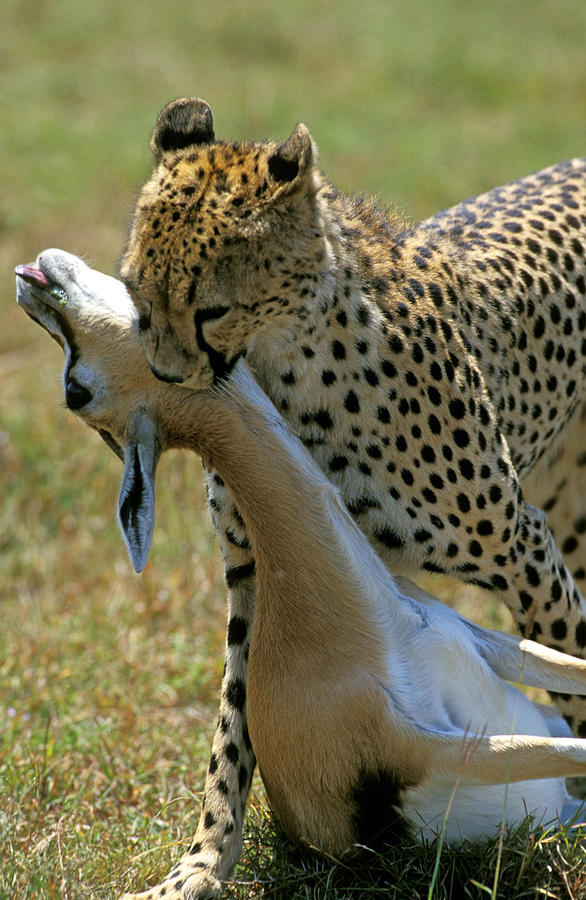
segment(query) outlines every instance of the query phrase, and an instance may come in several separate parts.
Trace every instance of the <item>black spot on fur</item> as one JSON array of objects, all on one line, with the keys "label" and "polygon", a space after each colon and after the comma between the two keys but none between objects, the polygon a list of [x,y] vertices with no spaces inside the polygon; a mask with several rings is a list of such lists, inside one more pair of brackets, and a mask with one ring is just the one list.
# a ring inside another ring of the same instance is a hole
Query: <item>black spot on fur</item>
[{"label": "black spot on fur", "polygon": [[232,681],[229,684],[226,691],[226,697],[231,706],[241,712],[243,711],[246,698],[246,691],[244,683],[241,679],[237,678]]},{"label": "black spot on fur", "polygon": [[385,545],[387,547],[393,549],[402,549],[405,545],[403,538],[396,532],[389,528],[381,528],[375,530],[374,534],[375,538]]},{"label": "black spot on fur", "polygon": [[239,750],[236,744],[231,741],[226,747],[225,751],[225,755],[229,762],[230,762],[234,765],[238,764],[239,756]]},{"label": "black spot on fur", "polygon": [[230,646],[242,644],[246,638],[248,630],[248,626],[246,620],[239,616],[233,616],[229,621],[227,638],[227,642]]},{"label": "black spot on fur", "polygon": [[586,645],[586,621],[582,618],[580,622],[576,627],[575,632],[576,642],[580,648],[584,648]]},{"label": "black spot on fur", "polygon": [[344,400],[344,405],[347,411],[354,413],[358,413],[360,410],[360,406],[358,398],[353,390],[349,390]]},{"label": "black spot on fur", "polygon": [[255,572],[255,561],[253,560],[249,563],[244,565],[231,567],[227,568],[225,575],[227,585],[230,589],[244,579],[254,576]]},{"label": "black spot on fur", "polygon": [[238,774],[239,790],[242,791],[248,787],[249,779],[249,773],[247,769],[244,765],[240,765]]},{"label": "black spot on fur", "polygon": [[379,852],[383,851],[385,847],[407,836],[409,829],[407,824],[400,812],[401,807],[400,792],[407,786],[399,782],[394,774],[387,770],[380,770],[376,772],[362,771],[352,792],[352,799],[355,805],[355,813],[353,819],[356,842]]}]

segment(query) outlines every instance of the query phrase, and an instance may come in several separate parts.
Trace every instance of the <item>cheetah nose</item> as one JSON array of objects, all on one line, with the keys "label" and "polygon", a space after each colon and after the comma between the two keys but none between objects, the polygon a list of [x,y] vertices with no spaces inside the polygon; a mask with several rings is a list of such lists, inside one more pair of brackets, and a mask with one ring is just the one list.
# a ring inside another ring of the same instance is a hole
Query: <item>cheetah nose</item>
[{"label": "cheetah nose", "polygon": [[151,370],[155,377],[161,381],[168,383],[182,383],[185,379],[181,376],[164,374],[158,371],[154,365],[151,365]]}]

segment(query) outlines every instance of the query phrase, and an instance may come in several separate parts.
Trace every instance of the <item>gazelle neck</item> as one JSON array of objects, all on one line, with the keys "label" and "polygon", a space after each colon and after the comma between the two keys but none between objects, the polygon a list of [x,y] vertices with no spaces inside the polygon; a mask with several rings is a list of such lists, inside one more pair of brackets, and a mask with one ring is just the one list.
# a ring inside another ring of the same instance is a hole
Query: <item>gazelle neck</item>
[{"label": "gazelle neck", "polygon": [[[327,633],[332,654],[337,652],[340,641],[348,653],[347,631],[357,636],[368,633],[371,641],[373,619],[384,605],[387,612],[394,588],[393,579],[352,522],[338,494],[297,439],[293,437],[273,406],[257,385],[244,362],[238,363],[228,383],[217,392],[191,393],[183,391],[181,419],[185,432],[182,442],[200,454],[206,467],[215,469],[228,486],[243,517],[252,542],[257,572],[257,595],[254,627],[271,622],[279,631],[281,640],[306,646],[309,637],[323,655],[323,642],[319,636]],[[397,616],[410,614],[398,601]]]}]

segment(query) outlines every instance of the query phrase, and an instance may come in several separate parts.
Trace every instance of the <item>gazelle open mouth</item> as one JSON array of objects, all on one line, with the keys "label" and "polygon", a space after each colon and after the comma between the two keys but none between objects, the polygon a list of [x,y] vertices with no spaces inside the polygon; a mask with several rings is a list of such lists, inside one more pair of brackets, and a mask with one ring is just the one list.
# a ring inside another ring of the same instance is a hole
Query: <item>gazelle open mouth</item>
[{"label": "gazelle open mouth", "polygon": [[45,291],[58,301],[60,306],[66,306],[68,299],[66,291],[54,282],[51,282],[41,270],[31,265],[17,265],[14,270],[15,274],[26,282]]}]

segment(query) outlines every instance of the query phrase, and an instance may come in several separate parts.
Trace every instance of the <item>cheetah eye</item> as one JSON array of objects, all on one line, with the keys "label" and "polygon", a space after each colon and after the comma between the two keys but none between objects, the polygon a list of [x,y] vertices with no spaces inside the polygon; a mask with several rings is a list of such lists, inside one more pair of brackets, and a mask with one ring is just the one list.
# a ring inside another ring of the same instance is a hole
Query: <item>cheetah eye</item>
[{"label": "cheetah eye", "polygon": [[67,406],[70,410],[75,411],[81,409],[93,399],[93,395],[89,390],[72,379],[69,379],[66,385],[65,392],[65,397]]},{"label": "cheetah eye", "polygon": [[146,308],[146,313],[144,310],[139,313],[138,326],[139,331],[142,332],[146,331],[150,328],[151,322],[152,309],[152,305],[150,302]]}]

